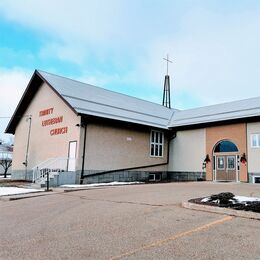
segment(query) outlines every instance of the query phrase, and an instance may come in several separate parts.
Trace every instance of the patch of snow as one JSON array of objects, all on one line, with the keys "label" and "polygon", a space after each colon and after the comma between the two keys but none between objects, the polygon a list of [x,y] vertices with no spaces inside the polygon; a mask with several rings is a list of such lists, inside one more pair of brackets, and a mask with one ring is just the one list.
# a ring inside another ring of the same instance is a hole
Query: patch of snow
[{"label": "patch of snow", "polygon": [[4,175],[0,175],[0,178],[7,179],[10,179],[11,177],[11,175],[7,175],[7,176],[8,177],[4,178]]},{"label": "patch of snow", "polygon": [[34,189],[30,189],[14,187],[0,187],[0,196],[12,195],[23,194],[27,193],[38,192],[42,190]]},{"label": "patch of snow", "polygon": [[114,181],[116,182],[105,183],[101,183],[87,184],[83,185],[73,184],[62,185],[59,187],[70,188],[74,188],[91,187],[108,186],[126,185],[135,184],[141,184],[144,182],[120,182]]},{"label": "patch of snow", "polygon": [[[234,199],[236,200],[229,200],[230,202],[235,203],[242,203],[247,202],[260,201],[260,198],[256,197],[252,197],[240,196],[235,196]],[[206,197],[202,199],[202,200],[200,201],[204,203],[209,201],[210,199],[210,197]],[[219,203],[219,200],[213,200],[215,201],[211,201],[214,203]]]},{"label": "patch of snow", "polygon": [[238,201],[236,202],[240,202],[241,203],[250,201],[251,202],[256,201],[260,201],[260,198],[256,197],[252,197],[240,196],[235,196],[234,198]]}]

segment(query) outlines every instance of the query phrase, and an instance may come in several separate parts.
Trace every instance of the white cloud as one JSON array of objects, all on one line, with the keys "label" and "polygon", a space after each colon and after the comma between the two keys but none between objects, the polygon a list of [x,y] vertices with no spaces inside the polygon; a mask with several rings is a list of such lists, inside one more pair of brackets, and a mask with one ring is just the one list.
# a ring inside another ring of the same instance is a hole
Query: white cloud
[{"label": "white cloud", "polygon": [[260,96],[260,75],[259,71],[260,65],[260,15],[256,12],[233,14],[229,16],[212,12],[202,9],[194,9],[183,17],[178,34],[166,37],[153,43],[149,48],[146,61],[139,65],[145,76],[160,85],[161,80],[164,69],[161,62],[154,63],[154,60],[159,61],[166,52],[170,52],[174,63],[170,65],[170,74],[173,75],[172,80],[173,93],[178,92],[190,93],[190,95],[199,100],[204,104],[210,104],[256,96]]},{"label": "white cloud", "polygon": [[[260,96],[260,75],[259,71],[260,63],[260,10],[249,3],[241,7],[239,3],[226,9],[229,4],[224,1],[217,5],[211,4],[207,1],[200,1],[196,3],[181,1],[133,1],[107,0],[88,1],[82,0],[68,1],[60,0],[54,1],[40,0],[36,1],[32,0],[17,1],[1,0],[0,5],[0,11],[8,19],[52,36],[52,40],[45,45],[39,55],[44,58],[55,57],[63,61],[69,61],[81,67],[83,80],[101,86],[109,84],[132,84],[138,93],[138,87],[148,89],[149,84],[152,88],[162,89],[165,65],[162,59],[168,52],[174,62],[170,67],[172,78],[173,95],[179,93],[188,93],[203,104],[209,104],[255,96]],[[103,72],[101,66],[107,63],[113,65],[114,69]],[[94,70],[93,59],[96,63]]]},{"label": "white cloud", "polygon": [[121,8],[125,5],[121,1],[117,0],[103,1],[105,0],[87,1],[82,0],[68,1],[61,0],[51,1],[40,0],[36,1],[32,0],[18,1],[9,1],[2,0],[0,3],[0,7],[7,18],[13,21],[18,22],[23,25],[38,29],[40,28],[44,31],[60,38],[66,41],[71,41],[71,39],[78,41],[88,42],[89,46],[98,44],[104,46],[111,40],[114,42],[113,38],[123,34],[123,31],[117,29],[123,24],[124,18]]},{"label": "white cloud", "polygon": [[47,44],[40,50],[39,57],[45,60],[52,59],[55,57],[55,59],[59,59],[62,61],[68,61],[73,63],[77,65],[79,65],[83,64],[87,57],[87,54],[84,48],[81,44],[73,44],[65,43],[61,44],[61,43],[52,42]]},{"label": "white cloud", "polygon": [[9,69],[0,68],[0,91],[1,95],[0,110],[0,139],[10,140],[4,132],[5,129],[10,119],[7,117],[11,117],[28,83],[32,73],[19,68],[15,68],[8,70]]}]

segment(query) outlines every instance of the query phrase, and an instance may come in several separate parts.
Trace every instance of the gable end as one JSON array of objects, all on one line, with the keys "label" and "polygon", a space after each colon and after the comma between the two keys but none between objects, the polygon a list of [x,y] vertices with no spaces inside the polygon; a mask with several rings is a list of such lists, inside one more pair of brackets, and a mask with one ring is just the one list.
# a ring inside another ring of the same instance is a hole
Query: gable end
[{"label": "gable end", "polygon": [[44,82],[65,102],[65,104],[69,106],[76,115],[77,113],[73,107],[64,99],[60,93],[58,93],[56,89],[50,85],[48,81],[42,77],[40,73],[36,70],[35,71],[28,84],[25,91],[24,91],[23,95],[18,104],[13,115],[12,116],[4,133],[15,134],[15,130],[21,118],[23,117],[26,110],[31,102],[35,96],[40,87]]}]

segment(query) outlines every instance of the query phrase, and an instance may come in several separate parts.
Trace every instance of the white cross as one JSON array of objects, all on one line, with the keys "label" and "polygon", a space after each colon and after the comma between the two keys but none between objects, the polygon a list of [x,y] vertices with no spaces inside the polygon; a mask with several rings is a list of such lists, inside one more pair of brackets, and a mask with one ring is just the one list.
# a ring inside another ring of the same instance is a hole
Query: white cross
[{"label": "white cross", "polygon": [[166,58],[162,58],[167,62],[167,76],[168,74],[168,66],[169,62],[172,63],[172,62],[173,61],[169,60],[169,56],[168,53]]}]

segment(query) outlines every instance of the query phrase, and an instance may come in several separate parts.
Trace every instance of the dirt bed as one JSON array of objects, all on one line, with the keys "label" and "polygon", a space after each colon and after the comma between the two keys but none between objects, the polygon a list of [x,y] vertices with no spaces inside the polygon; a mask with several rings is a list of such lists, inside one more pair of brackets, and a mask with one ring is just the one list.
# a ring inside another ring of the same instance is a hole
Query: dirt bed
[{"label": "dirt bed", "polygon": [[[206,198],[200,198],[190,199],[189,202],[202,205],[214,206],[215,207],[222,207],[229,208],[237,210],[251,211],[253,212],[260,213],[260,201],[249,201],[239,202],[235,199],[233,194],[231,193],[219,193],[221,194],[212,195],[210,196],[208,201],[201,201]],[[227,199],[230,195],[231,198]]]},{"label": "dirt bed", "polygon": [[0,187],[20,187],[30,184],[31,182],[20,180],[13,180],[2,178],[0,180]]}]

